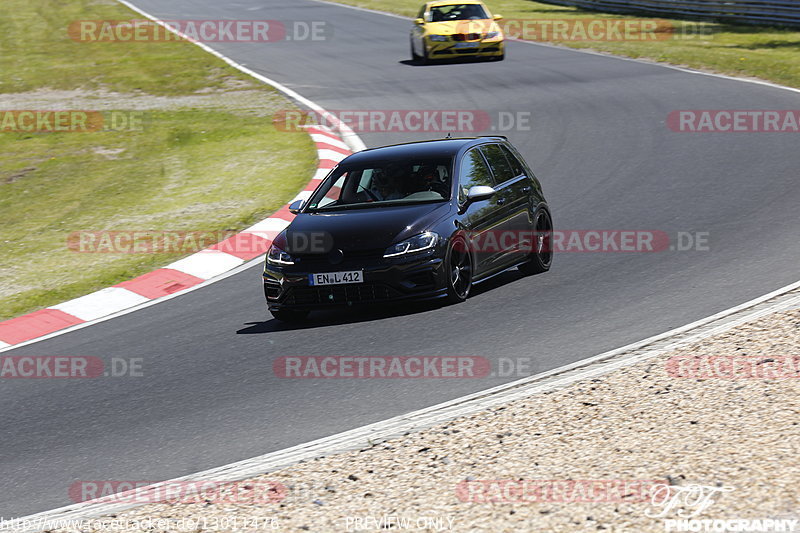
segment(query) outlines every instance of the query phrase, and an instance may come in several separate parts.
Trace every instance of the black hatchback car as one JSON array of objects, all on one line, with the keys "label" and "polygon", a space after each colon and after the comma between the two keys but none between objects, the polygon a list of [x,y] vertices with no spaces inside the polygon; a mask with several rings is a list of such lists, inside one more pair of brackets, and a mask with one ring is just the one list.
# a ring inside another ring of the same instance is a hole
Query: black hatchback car
[{"label": "black hatchback car", "polygon": [[266,256],[263,279],[268,308],[276,319],[287,321],[304,319],[312,309],[413,299],[446,298],[455,303],[467,299],[473,285],[515,266],[528,275],[549,270],[552,259],[552,218],[540,184],[517,150],[502,136],[415,142],[366,150],[350,155],[334,168],[307,200],[294,202],[289,208],[297,217],[274,241]]}]

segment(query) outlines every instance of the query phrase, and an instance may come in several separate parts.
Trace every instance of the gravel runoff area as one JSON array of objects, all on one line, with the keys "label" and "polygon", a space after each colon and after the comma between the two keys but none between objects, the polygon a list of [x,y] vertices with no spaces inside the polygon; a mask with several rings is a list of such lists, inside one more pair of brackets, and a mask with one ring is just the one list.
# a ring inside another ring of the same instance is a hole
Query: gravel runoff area
[{"label": "gravel runoff area", "polygon": [[286,109],[286,99],[279,92],[253,86],[236,79],[227,79],[223,89],[206,88],[189,95],[156,96],[140,92],[132,93],[121,93],[104,90],[64,90],[42,89],[27,92],[0,94],[0,110],[48,110],[81,109],[97,111],[116,110],[168,110],[201,109],[224,110],[233,112],[244,111],[249,115],[268,117],[277,111]]},{"label": "gravel runoff area", "polygon": [[[800,309],[769,315],[677,350],[604,375],[385,442],[366,449],[313,460],[240,483],[240,494],[275,482],[272,503],[255,503],[213,495],[193,503],[147,504],[113,516],[125,531],[273,531],[525,531],[564,532],[604,530],[625,532],[702,531],[800,531],[800,379],[800,346]],[[71,529],[85,531],[100,530],[96,523]]]}]

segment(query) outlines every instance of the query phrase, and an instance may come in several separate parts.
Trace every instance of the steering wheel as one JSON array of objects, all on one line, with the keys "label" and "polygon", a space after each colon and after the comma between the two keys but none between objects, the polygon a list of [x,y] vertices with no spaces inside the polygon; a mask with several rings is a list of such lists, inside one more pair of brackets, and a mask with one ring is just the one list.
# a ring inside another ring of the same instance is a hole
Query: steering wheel
[{"label": "steering wheel", "polygon": [[443,183],[436,181],[430,184],[429,189],[430,190],[439,194],[444,198],[446,198],[448,194],[448,187]]},{"label": "steering wheel", "polygon": [[380,199],[376,196],[374,192],[369,189],[366,188],[361,185],[359,185],[359,189],[361,189],[361,190],[357,192],[364,192],[369,198],[368,202],[369,201],[380,201]]}]

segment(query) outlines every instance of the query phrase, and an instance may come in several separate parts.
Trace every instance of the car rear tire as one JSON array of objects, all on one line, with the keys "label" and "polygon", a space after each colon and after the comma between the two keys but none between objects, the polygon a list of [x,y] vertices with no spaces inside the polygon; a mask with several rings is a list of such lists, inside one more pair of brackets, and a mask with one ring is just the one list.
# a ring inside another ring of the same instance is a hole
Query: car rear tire
[{"label": "car rear tire", "polygon": [[552,235],[553,233],[552,220],[549,213],[545,210],[541,209],[536,216],[534,227],[534,240],[528,261],[522,264],[518,267],[521,272],[526,275],[533,275],[545,272],[549,270],[551,266],[553,257],[553,242]]},{"label": "car rear tire", "polygon": [[459,303],[465,301],[469,296],[472,287],[473,259],[466,241],[463,237],[455,237],[450,244],[446,255],[447,275],[447,298],[450,303]]},{"label": "car rear tire", "polygon": [[270,312],[274,318],[280,321],[290,323],[296,323],[304,321],[309,315],[309,311],[304,311],[288,309],[281,309],[277,310],[270,310]]}]

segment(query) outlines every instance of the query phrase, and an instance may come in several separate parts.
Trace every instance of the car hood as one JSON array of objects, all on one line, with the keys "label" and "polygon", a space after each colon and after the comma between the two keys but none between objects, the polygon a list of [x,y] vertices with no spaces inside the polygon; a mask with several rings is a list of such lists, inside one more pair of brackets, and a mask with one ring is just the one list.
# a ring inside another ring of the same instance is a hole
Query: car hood
[{"label": "car hood", "polygon": [[499,26],[493,19],[485,19],[481,20],[457,21],[432,22],[425,24],[426,34],[449,35],[465,33],[487,33],[493,31],[501,31]]},{"label": "car hood", "polygon": [[[332,249],[340,249],[344,251],[361,251],[382,250],[397,242],[428,230],[450,211],[450,202],[360,209],[333,212],[301,213],[296,216],[286,231],[285,251],[298,254],[311,253],[326,253]],[[325,250],[321,250],[318,246],[310,250],[306,248],[311,242],[324,243]]]}]

